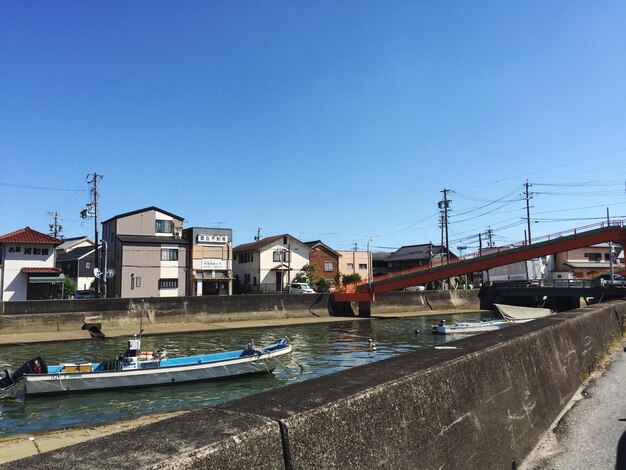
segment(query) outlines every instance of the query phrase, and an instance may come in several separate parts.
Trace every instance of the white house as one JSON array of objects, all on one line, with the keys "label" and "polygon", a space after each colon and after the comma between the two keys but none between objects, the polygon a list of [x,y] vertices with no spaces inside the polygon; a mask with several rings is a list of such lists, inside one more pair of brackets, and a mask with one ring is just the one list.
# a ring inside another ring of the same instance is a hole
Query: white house
[{"label": "white house", "polygon": [[239,245],[233,249],[233,273],[238,282],[238,287],[241,292],[282,292],[288,290],[288,285],[296,274],[301,271],[304,266],[309,263],[309,255],[313,250],[302,242],[288,234],[283,234],[264,238],[256,242]]},{"label": "white house", "polygon": [[34,230],[29,227],[0,236],[0,289],[2,301],[35,300],[57,298],[61,296],[62,288],[65,278],[60,269],[55,267],[55,246],[62,242],[58,239]]}]

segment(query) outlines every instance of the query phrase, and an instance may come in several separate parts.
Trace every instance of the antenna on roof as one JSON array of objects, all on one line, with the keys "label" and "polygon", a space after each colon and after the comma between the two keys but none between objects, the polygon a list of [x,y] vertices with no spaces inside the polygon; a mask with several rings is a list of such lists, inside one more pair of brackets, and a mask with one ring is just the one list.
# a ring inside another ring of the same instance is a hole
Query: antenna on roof
[{"label": "antenna on roof", "polygon": [[261,237],[260,235],[261,231],[261,227],[258,227],[257,230],[257,235],[254,237],[255,241],[260,241]]}]

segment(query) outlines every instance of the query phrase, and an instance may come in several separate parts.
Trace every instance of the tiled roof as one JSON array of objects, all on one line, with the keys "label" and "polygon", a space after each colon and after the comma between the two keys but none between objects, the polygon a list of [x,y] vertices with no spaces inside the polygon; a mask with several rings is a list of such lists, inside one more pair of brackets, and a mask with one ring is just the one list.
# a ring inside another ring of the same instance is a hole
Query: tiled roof
[{"label": "tiled roof", "polygon": [[419,245],[414,245],[404,246],[400,248],[395,252],[394,252],[387,257],[387,261],[417,260],[426,260],[430,259],[432,255],[440,254],[446,251],[439,245],[421,244]]},{"label": "tiled roof", "polygon": [[63,271],[61,269],[49,267],[25,267],[21,269],[21,272],[29,274],[59,274]]},{"label": "tiled roof", "polygon": [[58,254],[56,258],[56,262],[60,262],[81,259],[87,255],[91,254],[95,251],[95,247],[93,246],[88,246],[76,248],[68,252],[64,253]]},{"label": "tiled roof", "polygon": [[252,251],[257,250],[262,247],[273,242],[278,240],[284,237],[288,237],[288,234],[283,234],[264,238],[259,241],[239,245],[234,248],[233,251]]},{"label": "tiled roof", "polygon": [[23,229],[19,230],[0,236],[0,242],[9,243],[19,243],[42,244],[51,244],[58,245],[62,241],[58,239],[34,230],[27,226]]}]

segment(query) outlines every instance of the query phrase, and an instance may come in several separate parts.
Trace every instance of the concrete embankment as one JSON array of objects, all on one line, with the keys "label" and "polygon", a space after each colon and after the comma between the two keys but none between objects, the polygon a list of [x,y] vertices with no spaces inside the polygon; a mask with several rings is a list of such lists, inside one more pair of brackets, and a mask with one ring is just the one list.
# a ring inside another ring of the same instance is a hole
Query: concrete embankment
[{"label": "concrete embankment", "polygon": [[576,391],[584,377],[593,369],[612,343],[623,337],[626,301],[613,301],[456,341],[443,348],[429,348],[244,398],[215,407],[208,407],[143,427],[6,464],[4,468],[136,469],[141,468],[231,468],[253,467],[299,469],[318,468],[444,468],[449,469],[472,468],[495,469],[514,468],[533,448]]},{"label": "concrete embankment", "polygon": [[[275,325],[284,322],[290,323],[295,319],[329,319],[327,295],[269,295],[216,296],[175,298],[120,299],[64,300],[16,302],[4,302],[0,304],[0,344],[4,337],[10,337],[7,342],[27,342],[42,338],[52,340],[89,338],[88,332],[80,329],[86,324],[99,324],[106,336],[129,335],[137,332],[140,322],[147,333],[164,333],[213,329],[217,325],[222,328],[227,324],[273,321]],[[373,308],[373,314],[385,314],[397,312],[410,313],[428,312],[432,309],[478,309],[479,303],[476,291],[433,291],[425,293],[395,292],[378,295]]]}]

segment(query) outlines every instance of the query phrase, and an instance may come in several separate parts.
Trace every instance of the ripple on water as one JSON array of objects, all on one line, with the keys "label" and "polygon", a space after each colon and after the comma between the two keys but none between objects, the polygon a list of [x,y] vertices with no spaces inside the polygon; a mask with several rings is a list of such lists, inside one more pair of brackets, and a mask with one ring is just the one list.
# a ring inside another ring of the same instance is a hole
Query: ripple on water
[{"label": "ripple on water", "polygon": [[[245,396],[377,361],[419,348],[445,342],[448,338],[430,335],[430,326],[443,318],[454,319],[476,317],[477,313],[458,316],[418,317],[378,320],[362,320],[310,325],[295,325],[276,328],[260,328],[149,336],[142,337],[142,350],[166,349],[170,357],[207,353],[241,348],[252,339],[259,345],[273,342],[285,333],[294,345],[293,359],[305,369],[301,374],[298,365],[292,362],[276,369],[273,374],[261,374],[232,379],[117,391],[109,391],[61,396],[0,399],[0,436],[59,429],[75,426],[95,424],[153,414],[193,408],[205,405],[214,405]],[[41,354],[51,364],[67,362],[98,361],[116,358],[126,345],[124,338],[109,338],[103,341],[88,340],[67,342],[13,345],[0,347],[0,368],[17,368],[26,360]],[[371,349],[370,338],[375,345],[376,351]],[[416,336],[415,329],[423,333]]]}]

